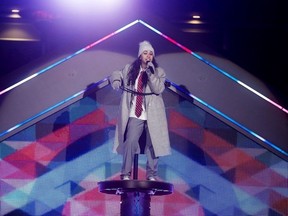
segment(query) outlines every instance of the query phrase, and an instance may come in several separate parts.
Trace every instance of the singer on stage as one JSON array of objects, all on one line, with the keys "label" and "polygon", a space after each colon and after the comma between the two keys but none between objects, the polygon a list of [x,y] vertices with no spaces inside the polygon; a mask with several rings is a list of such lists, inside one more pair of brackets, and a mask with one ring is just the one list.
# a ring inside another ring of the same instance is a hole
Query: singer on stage
[{"label": "singer on stage", "polygon": [[171,154],[165,107],[161,93],[165,90],[165,79],[166,75],[164,71],[156,62],[154,49],[148,41],[144,41],[139,44],[139,50],[137,58],[132,64],[128,64],[121,70],[113,72],[109,78],[110,83],[113,89],[117,90],[121,89],[123,91],[120,104],[119,116],[116,128],[114,146],[113,151],[123,155],[123,161],[120,176],[122,180],[130,180],[134,158],[134,155],[140,153],[139,139],[142,133],[145,132],[145,153],[147,158],[146,169],[146,179],[153,181],[157,180],[158,162],[159,157]]}]

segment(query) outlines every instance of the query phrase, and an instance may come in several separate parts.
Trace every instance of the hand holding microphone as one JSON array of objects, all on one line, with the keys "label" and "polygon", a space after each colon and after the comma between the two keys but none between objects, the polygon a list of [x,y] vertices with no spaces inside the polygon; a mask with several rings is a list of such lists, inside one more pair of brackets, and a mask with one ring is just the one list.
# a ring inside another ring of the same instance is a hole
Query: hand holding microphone
[{"label": "hand holding microphone", "polygon": [[145,70],[149,73],[150,73],[154,74],[155,70],[155,68],[152,62],[150,61],[148,61],[147,64],[147,70]]}]

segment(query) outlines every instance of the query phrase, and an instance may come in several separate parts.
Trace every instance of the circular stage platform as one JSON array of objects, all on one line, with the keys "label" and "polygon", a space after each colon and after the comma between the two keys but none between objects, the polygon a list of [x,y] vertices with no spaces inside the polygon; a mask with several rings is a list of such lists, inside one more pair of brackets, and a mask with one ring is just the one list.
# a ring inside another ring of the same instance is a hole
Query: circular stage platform
[{"label": "circular stage platform", "polygon": [[173,185],[169,183],[165,182],[156,181],[140,180],[116,180],[112,181],[103,181],[98,183],[99,187],[99,191],[103,193],[120,195],[126,192],[135,192],[135,191],[149,194],[154,196],[165,195],[171,194],[173,191]]},{"label": "circular stage platform", "polygon": [[156,181],[140,180],[115,180],[113,181],[106,181],[98,182],[99,190],[100,192],[108,194],[121,195],[121,200],[120,204],[121,204],[120,208],[121,216],[150,216],[150,208],[151,196],[155,196],[168,195],[173,193],[173,185],[169,183],[165,182]]}]

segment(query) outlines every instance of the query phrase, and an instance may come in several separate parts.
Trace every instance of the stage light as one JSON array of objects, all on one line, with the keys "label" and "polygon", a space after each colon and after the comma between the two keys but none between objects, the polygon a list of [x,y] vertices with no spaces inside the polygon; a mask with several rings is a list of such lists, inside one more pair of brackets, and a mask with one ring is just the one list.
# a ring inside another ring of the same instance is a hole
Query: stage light
[{"label": "stage light", "polygon": [[[27,23],[3,23],[1,24],[0,25],[0,40],[11,41],[40,41],[40,35],[36,28],[31,24]],[[19,14],[14,14],[17,15]]]},{"label": "stage light", "polygon": [[195,24],[198,25],[199,24],[203,24],[203,22],[202,21],[193,19],[193,20],[188,21],[187,23],[191,24]]},{"label": "stage light", "polygon": [[14,13],[19,13],[21,11],[18,9],[12,9],[11,12]]},{"label": "stage light", "polygon": [[18,9],[13,9],[10,11],[12,12],[7,15],[8,18],[17,19],[21,18],[20,13],[19,15],[20,10]]}]

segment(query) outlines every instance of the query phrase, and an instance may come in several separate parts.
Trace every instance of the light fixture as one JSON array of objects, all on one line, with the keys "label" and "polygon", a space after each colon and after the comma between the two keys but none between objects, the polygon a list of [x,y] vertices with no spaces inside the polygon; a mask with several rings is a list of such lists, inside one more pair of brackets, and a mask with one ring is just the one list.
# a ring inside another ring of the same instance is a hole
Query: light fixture
[{"label": "light fixture", "polygon": [[198,25],[199,24],[203,24],[203,22],[202,21],[193,19],[193,20],[188,21],[187,23],[189,24],[193,24]]},{"label": "light fixture", "polygon": [[14,13],[19,13],[21,11],[18,9],[12,9],[11,12]]},{"label": "light fixture", "polygon": [[0,42],[1,40],[8,41],[40,41],[40,34],[37,30],[32,24],[28,23],[1,23],[0,26]]},{"label": "light fixture", "polygon": [[18,9],[12,9],[9,15],[8,14],[8,18],[17,19],[21,18],[20,13],[19,15],[20,10]]}]

